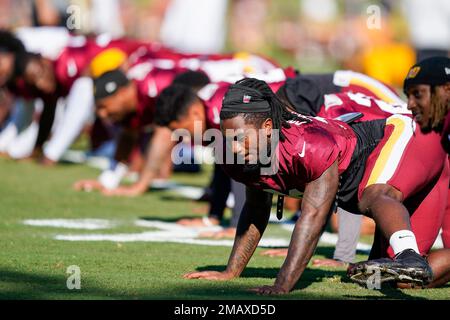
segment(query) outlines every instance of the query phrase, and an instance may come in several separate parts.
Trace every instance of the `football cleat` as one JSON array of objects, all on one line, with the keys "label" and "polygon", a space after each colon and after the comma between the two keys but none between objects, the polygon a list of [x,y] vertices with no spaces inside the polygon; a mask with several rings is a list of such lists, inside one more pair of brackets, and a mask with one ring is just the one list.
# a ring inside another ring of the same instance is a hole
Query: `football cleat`
[{"label": "football cleat", "polygon": [[382,283],[393,282],[410,283],[415,286],[425,286],[431,282],[433,278],[432,270],[426,260],[412,249],[408,249],[397,254],[393,260],[386,258],[371,260],[349,265],[347,272],[347,274],[352,281],[369,288],[380,288]]}]

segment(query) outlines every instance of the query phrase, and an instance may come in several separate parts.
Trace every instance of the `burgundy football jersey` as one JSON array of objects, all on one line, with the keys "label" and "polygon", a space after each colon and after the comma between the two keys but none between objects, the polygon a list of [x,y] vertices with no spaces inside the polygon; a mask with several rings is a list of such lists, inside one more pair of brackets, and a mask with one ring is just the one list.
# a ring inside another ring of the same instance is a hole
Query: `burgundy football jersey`
[{"label": "burgundy football jersey", "polygon": [[140,129],[140,130],[153,123],[156,102],[157,98],[161,92],[163,90],[171,84],[177,73],[182,72],[178,69],[165,69],[155,68],[151,62],[145,62],[141,63],[137,63],[130,68],[127,75],[136,84],[138,95],[138,101],[137,110],[133,117],[130,118],[123,124],[131,128]]},{"label": "burgundy football jersey", "polygon": [[349,126],[342,122],[320,118],[302,117],[298,120],[289,122],[292,127],[281,129],[285,136],[285,141],[280,141],[277,147],[278,169],[273,175],[260,175],[246,174],[244,165],[228,164],[223,165],[225,171],[234,179],[248,186],[274,193],[295,197],[302,197],[306,184],[319,178],[333,163],[337,161],[340,175],[346,170],[350,163],[357,141],[355,134]]},{"label": "burgundy football jersey", "polygon": [[87,69],[94,58],[103,51],[107,49],[116,48],[121,50],[127,54],[128,56],[137,51],[138,49],[146,46],[146,44],[136,40],[124,38],[114,40],[106,39],[100,36],[96,38],[85,38],[85,41],[76,45],[66,47],[54,62],[54,68],[56,79],[58,83],[58,96],[66,96],[69,92],[73,84]]},{"label": "burgundy football jersey", "polygon": [[[394,114],[402,114],[409,115],[406,104],[391,87],[377,80],[363,74],[350,71],[341,70],[331,74],[300,74],[287,80],[284,90],[281,94],[285,94],[298,113],[311,116],[319,115],[324,117],[333,118],[349,112],[359,111],[365,115],[360,121],[364,121],[388,117]],[[372,97],[372,104],[367,97]]]},{"label": "burgundy football jersey", "polygon": [[372,96],[367,96],[363,93],[346,92],[342,93],[330,94],[324,96],[324,104],[319,111],[317,115],[321,117],[332,119],[347,113],[354,112],[360,112],[364,115],[359,121],[367,121],[381,119],[385,119],[395,114],[402,114],[410,116],[412,114],[406,109],[406,105],[393,105],[381,100],[377,99]]}]

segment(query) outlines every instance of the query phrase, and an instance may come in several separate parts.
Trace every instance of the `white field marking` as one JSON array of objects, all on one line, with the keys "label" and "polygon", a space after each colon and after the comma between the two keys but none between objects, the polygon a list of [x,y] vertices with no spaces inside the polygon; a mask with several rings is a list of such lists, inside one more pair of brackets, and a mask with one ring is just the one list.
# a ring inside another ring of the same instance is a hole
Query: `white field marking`
[{"label": "white field marking", "polygon": [[64,161],[72,163],[80,164],[85,162],[87,157],[85,152],[77,150],[66,150],[61,157],[61,160]]},{"label": "white field marking", "polygon": [[63,154],[60,160],[66,162],[70,163],[81,164],[85,163],[87,165],[96,169],[102,170],[106,170],[110,168],[110,161],[107,157],[88,156],[84,151],[74,150],[66,150]]},{"label": "white field marking", "polygon": [[[199,239],[198,237],[202,232],[209,231],[213,232],[222,230],[221,226],[199,227],[191,227],[179,225],[178,224],[154,220],[143,220],[139,219],[134,222],[136,226],[159,229],[156,231],[150,231],[139,233],[117,234],[81,234],[57,235],[53,238],[57,240],[72,241],[101,241],[124,242],[165,242],[191,244],[214,246],[233,246],[233,240],[217,240]],[[101,219],[44,219],[40,220],[25,220],[23,224],[35,226],[92,230],[108,229],[113,227],[117,224],[109,220]],[[263,238],[260,243],[260,247],[286,247],[290,244],[288,240],[280,238]],[[326,244],[335,245],[337,241],[337,235],[325,232],[320,239],[321,243]],[[358,243],[357,249],[361,251],[366,251],[370,250],[370,245]],[[283,224],[282,228],[291,232],[296,224]]]},{"label": "white field marking", "polygon": [[179,232],[184,234],[186,232],[192,232],[197,233],[208,231],[214,232],[224,229],[220,226],[198,227],[192,227],[180,225],[176,223],[172,223],[155,220],[136,220],[134,224],[137,226],[144,227],[154,228],[166,231]]},{"label": "white field marking", "polygon": [[[106,235],[102,234],[80,235],[58,235],[54,238],[57,240],[72,241],[97,241],[126,242],[157,242],[191,244],[211,246],[225,246],[229,247],[233,246],[234,240],[218,240],[196,239],[198,233],[194,231],[186,231],[182,234],[171,231],[162,231],[160,232],[147,232],[132,234],[126,234]],[[268,248],[275,247],[284,247],[289,245],[289,241],[284,239],[272,238],[261,239],[259,246]]]},{"label": "white field marking", "polygon": [[110,169],[111,165],[111,162],[109,158],[105,157],[93,156],[88,156],[86,160],[86,164],[89,166],[100,170],[103,171]]},{"label": "white field marking", "polygon": [[284,223],[291,223],[286,221],[288,220],[284,217],[280,220],[278,220],[278,219],[275,212],[271,212],[269,219],[269,223],[279,224]]},{"label": "white field marking", "polygon": [[156,189],[174,189],[179,187],[179,183],[178,185],[176,182],[165,179],[154,179],[156,180],[152,181],[151,188]]},{"label": "white field marking", "polygon": [[[53,239],[67,241],[100,241],[123,242],[157,242],[191,244],[211,246],[233,246],[234,240],[217,240],[201,239],[197,238],[201,232],[210,231],[219,231],[223,229],[221,226],[202,227],[188,227],[179,225],[175,223],[170,223],[156,220],[152,221],[139,219],[134,222],[136,226],[160,229],[157,231],[148,231],[140,233],[114,234],[82,234],[56,235]],[[276,247],[284,247],[289,245],[289,240],[278,238],[267,238],[260,241],[260,246],[269,248]],[[35,220],[32,225],[39,226],[56,226],[55,220]],[[70,227],[74,227],[73,223]]]},{"label": "white field marking", "polygon": [[109,220],[103,219],[30,219],[28,220],[24,220],[23,224],[27,225],[43,227],[48,227],[63,228],[74,229],[97,230],[106,229],[110,229],[116,226],[117,224]]},{"label": "white field marking", "polygon": [[168,189],[173,193],[188,199],[194,200],[200,198],[201,195],[202,197],[203,192],[203,188],[186,186],[178,186]]},{"label": "white field marking", "polygon": [[[219,231],[223,228],[219,226],[201,227],[189,227],[167,222],[152,220],[143,220],[139,219],[134,222],[136,226],[152,228],[158,229],[163,231],[154,231],[130,234],[114,234],[104,235],[100,234],[80,235],[59,235],[55,236],[55,240],[74,241],[101,241],[124,242],[166,242],[215,246],[233,246],[233,240],[210,240],[197,238],[201,232],[210,231],[212,232]],[[40,227],[49,227],[73,229],[95,230],[110,229],[116,226],[117,222],[104,219],[36,219],[23,220],[23,224]],[[288,240],[277,238],[263,238],[260,243],[260,247],[286,247],[290,244]],[[338,238],[336,234],[324,232],[320,240],[322,244],[336,245]],[[357,251],[367,252],[372,248],[369,244],[357,243]],[[433,245],[434,249],[444,248],[440,234]],[[282,224],[282,228],[291,232],[296,224]],[[271,221],[276,221],[275,215],[271,214]]]}]

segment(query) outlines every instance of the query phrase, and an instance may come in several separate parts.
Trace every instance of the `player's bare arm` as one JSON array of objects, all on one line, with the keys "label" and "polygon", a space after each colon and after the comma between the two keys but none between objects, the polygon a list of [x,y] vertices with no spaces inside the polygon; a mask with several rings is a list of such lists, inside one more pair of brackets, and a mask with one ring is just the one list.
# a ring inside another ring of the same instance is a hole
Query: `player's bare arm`
[{"label": "player's bare arm", "polygon": [[235,239],[226,270],[222,272],[211,271],[195,272],[186,274],[183,278],[192,279],[226,280],[239,277],[251,258],[267,226],[269,220],[272,201],[272,195],[263,191],[247,188],[246,197],[246,203],[240,216]]},{"label": "player's bare arm", "polygon": [[253,290],[260,294],[281,294],[290,292],[293,288],[301,276],[310,260],[315,250],[324,227],[325,227],[332,205],[336,198],[336,194],[338,190],[339,178],[337,161],[328,169],[317,179],[306,186],[302,205],[302,214],[297,222],[292,235],[287,257],[281,269],[273,286],[264,286]]},{"label": "player's bare arm", "polygon": [[145,164],[143,168],[138,181],[134,185],[120,187],[115,189],[106,191],[108,195],[123,196],[139,196],[146,192],[152,181],[156,178],[164,163],[170,156],[171,151],[175,144],[171,139],[171,133],[170,129],[163,127],[156,127],[154,134],[149,142],[149,146],[146,157]]},{"label": "player's bare arm", "polygon": [[[117,162],[123,163],[127,163],[134,146],[137,141],[138,135],[135,130],[123,130],[119,135],[118,139],[116,152],[114,157]],[[110,195],[111,190],[105,188],[99,180],[93,179],[78,180],[74,185],[74,189],[80,191],[91,191],[96,190],[101,191],[105,195]]]},{"label": "player's bare arm", "polygon": [[117,149],[114,157],[116,161],[125,163],[127,162],[138,139],[138,132],[135,131],[137,130],[125,130],[127,129],[123,130],[119,136],[117,145]]}]

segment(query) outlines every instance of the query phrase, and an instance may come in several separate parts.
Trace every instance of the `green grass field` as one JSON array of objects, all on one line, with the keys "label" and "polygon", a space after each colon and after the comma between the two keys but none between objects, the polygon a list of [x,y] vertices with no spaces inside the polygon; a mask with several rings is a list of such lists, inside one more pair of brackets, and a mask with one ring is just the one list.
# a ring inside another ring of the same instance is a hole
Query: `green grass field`
[{"label": "green grass field", "polygon": [[[229,247],[147,242],[77,242],[54,240],[55,235],[103,233],[101,234],[138,233],[150,230],[132,223],[138,218],[174,221],[179,218],[194,216],[201,204],[172,195],[167,191],[153,191],[138,199],[106,198],[97,193],[77,193],[71,189],[72,183],[81,178],[95,178],[99,171],[88,167],[77,165],[61,165],[55,168],[43,168],[31,163],[18,163],[0,158],[0,299],[266,299],[245,291],[253,287],[273,283],[282,262],[281,258],[262,257],[258,250],[241,278],[228,282],[214,282],[182,279],[183,274],[190,271],[207,269],[224,270],[230,251]],[[365,289],[347,281],[343,270],[308,268],[292,293],[275,299],[448,299],[450,295],[450,285],[441,289],[404,291],[389,289],[378,291]],[[24,219],[78,219],[83,218],[108,219],[117,223],[111,230],[79,230],[23,225]],[[68,290],[66,286],[67,275],[66,268],[72,265],[79,266],[81,271],[81,290]],[[199,175],[178,174],[174,176],[175,181],[202,187],[208,180],[208,174]],[[269,225],[267,236],[289,237],[289,232],[276,225]],[[333,248],[320,246],[316,253],[316,257],[332,255]],[[359,255],[358,259],[365,260],[366,256]]]}]

